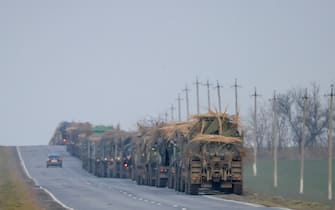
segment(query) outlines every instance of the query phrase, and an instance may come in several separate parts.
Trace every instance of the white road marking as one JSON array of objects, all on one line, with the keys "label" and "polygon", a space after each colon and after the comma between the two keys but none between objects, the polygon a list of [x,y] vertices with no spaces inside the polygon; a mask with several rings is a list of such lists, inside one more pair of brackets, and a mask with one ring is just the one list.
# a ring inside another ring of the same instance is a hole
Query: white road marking
[{"label": "white road marking", "polygon": [[178,205],[173,205],[174,208],[178,208]]},{"label": "white road marking", "polygon": [[29,179],[33,179],[32,178],[26,167],[21,155],[21,153],[19,148],[17,145],[16,149],[20,160],[21,165],[24,170],[24,171],[28,177]]},{"label": "white road marking", "polygon": [[[244,205],[255,207],[265,207],[265,206],[257,204],[250,203],[238,201],[225,199],[223,198],[214,197],[214,196],[203,195],[203,197],[205,197],[211,199],[224,201],[228,202],[235,203],[239,204]],[[291,209],[283,208],[279,208],[279,209],[286,210],[293,210]]]},{"label": "white road marking", "polygon": [[23,166],[24,171],[26,174],[28,178],[33,180],[36,186],[37,186],[41,189],[43,190],[48,194],[49,194],[52,199],[59,204],[64,208],[68,209],[69,210],[74,210],[74,209],[67,206],[56,198],[51,192],[41,186],[39,186],[36,180],[32,178],[27,169],[21,155],[20,148],[17,146],[16,148],[20,161],[22,168]]}]

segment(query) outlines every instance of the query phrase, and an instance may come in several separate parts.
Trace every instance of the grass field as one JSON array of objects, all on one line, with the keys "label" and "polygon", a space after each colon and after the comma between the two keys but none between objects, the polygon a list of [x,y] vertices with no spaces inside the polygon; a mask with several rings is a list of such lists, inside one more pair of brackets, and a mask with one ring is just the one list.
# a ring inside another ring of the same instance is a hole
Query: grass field
[{"label": "grass field", "polygon": [[40,209],[36,203],[32,198],[21,176],[18,172],[17,168],[17,164],[13,163],[13,152],[15,152],[13,148],[5,147],[0,146],[0,210],[35,210]]},{"label": "grass field", "polygon": [[[252,174],[252,168],[251,164],[245,164],[244,169],[244,189],[248,192],[254,192],[281,196],[292,199],[303,200],[318,202],[330,205],[335,207],[335,192],[333,192],[333,201],[328,201],[328,164],[327,160],[306,160],[305,163],[304,188],[304,195],[299,194],[300,170],[300,160],[279,160],[278,165],[278,187],[276,190],[273,185],[273,160],[259,160],[257,166],[258,172],[258,176],[254,177]],[[334,160],[333,169],[333,176],[335,176],[335,165]],[[333,191],[335,190],[334,185],[335,180],[333,178]]]}]

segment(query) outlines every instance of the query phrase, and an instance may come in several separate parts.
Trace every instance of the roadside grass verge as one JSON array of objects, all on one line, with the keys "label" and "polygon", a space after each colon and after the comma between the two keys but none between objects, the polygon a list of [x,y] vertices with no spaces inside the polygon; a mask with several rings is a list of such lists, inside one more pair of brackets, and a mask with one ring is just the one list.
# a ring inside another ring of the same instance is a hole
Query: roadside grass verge
[{"label": "roadside grass verge", "polygon": [[[282,206],[294,206],[295,209],[335,209],[335,198],[331,201],[328,200],[328,164],[327,160],[305,160],[304,187],[304,194],[299,194],[300,176],[300,160],[279,160],[278,165],[278,187],[274,189],[273,178],[273,161],[269,160],[259,160],[257,165],[258,173],[256,177],[252,175],[252,168],[251,164],[244,164],[244,190],[252,197],[262,198],[269,201],[286,204]],[[335,164],[333,161],[333,174],[335,174]],[[333,184],[333,190],[335,190],[334,185],[334,179]]]},{"label": "roadside grass verge", "polygon": [[4,209],[5,210],[39,210],[41,209],[31,196],[30,192],[25,183],[24,180],[18,172],[17,165],[13,159],[13,155],[14,149],[9,147],[0,146],[0,210]]}]

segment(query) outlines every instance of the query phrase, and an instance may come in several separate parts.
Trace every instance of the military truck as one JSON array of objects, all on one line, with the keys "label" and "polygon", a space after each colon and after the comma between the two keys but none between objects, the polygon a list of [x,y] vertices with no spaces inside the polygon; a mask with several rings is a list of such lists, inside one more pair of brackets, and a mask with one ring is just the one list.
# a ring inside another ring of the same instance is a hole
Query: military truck
[{"label": "military truck", "polygon": [[164,187],[168,185],[172,188],[174,186],[176,162],[176,150],[175,152],[176,145],[173,137],[175,129],[184,127],[185,128],[191,126],[186,126],[190,123],[161,123],[156,123],[151,126],[150,125],[140,126],[137,138],[138,139],[133,141],[137,143],[133,151],[135,159],[134,158],[135,170],[135,179],[138,184],[142,184],[159,187]]},{"label": "military truck", "polygon": [[236,116],[229,116],[225,113],[209,113],[195,116],[196,122],[191,129],[187,136],[183,136],[176,139],[179,154],[177,155],[176,188],[179,191],[184,191],[189,194],[198,194],[199,190],[214,190],[230,192],[237,194],[242,194],[242,158],[243,154],[242,137],[238,128],[238,120]]},{"label": "military truck", "polygon": [[243,144],[243,136],[238,124],[238,116],[219,113],[209,113],[193,116],[191,120],[184,122],[163,123],[159,122],[138,124],[137,132],[128,132],[109,126],[95,126],[85,123],[72,123],[62,122],[56,131],[49,144],[60,144],[65,141],[69,152],[82,160],[83,168],[96,176],[122,178],[132,178],[136,183],[160,187],[167,187],[190,194],[197,194],[201,191],[221,191],[242,194],[243,190],[242,171],[242,159],[244,155]]},{"label": "military truck", "polygon": [[176,178],[178,159],[180,159],[181,153],[180,151],[182,147],[183,143],[182,143],[190,130],[194,124],[193,120],[188,122],[179,122],[165,123],[160,129],[160,137],[162,142],[159,149],[161,157],[162,162],[161,163],[161,167],[166,167],[168,172],[167,175],[167,186],[170,188],[176,188]]},{"label": "military truck", "polygon": [[67,143],[68,135],[66,129],[71,126],[69,125],[72,123],[68,122],[65,121],[60,123],[59,124],[56,129],[52,137],[49,142],[49,145],[65,145]]},{"label": "military truck", "polygon": [[156,176],[152,175],[154,174],[153,170],[155,170],[157,163],[157,148],[155,145],[154,139],[157,137],[158,126],[139,125],[138,131],[134,139],[136,142],[135,151],[133,151],[134,157],[134,171],[135,175],[136,183],[142,185],[140,184],[150,185],[154,186],[156,181]]},{"label": "military truck", "polygon": [[115,129],[105,133],[102,137],[101,145],[100,145],[103,149],[103,153],[101,157],[101,164],[103,176],[107,177],[120,178],[130,178],[131,174],[131,146],[130,148],[131,140],[131,136],[129,133],[119,129]]}]

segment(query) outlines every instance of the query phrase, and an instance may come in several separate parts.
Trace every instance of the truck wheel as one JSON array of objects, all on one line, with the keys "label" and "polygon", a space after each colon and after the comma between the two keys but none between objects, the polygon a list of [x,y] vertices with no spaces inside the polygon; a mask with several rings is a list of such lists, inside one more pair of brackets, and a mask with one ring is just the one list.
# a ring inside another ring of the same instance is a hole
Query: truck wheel
[{"label": "truck wheel", "polygon": [[185,180],[182,179],[180,189],[181,192],[185,192]]},{"label": "truck wheel", "polygon": [[139,185],[140,185],[140,177],[138,175],[136,179],[136,184]]},{"label": "truck wheel", "polygon": [[233,193],[238,195],[242,195],[243,191],[242,184],[240,183],[236,184],[233,184]]},{"label": "truck wheel", "polygon": [[198,195],[199,191],[199,186],[196,184],[191,184],[190,187],[190,194],[193,195]]}]

